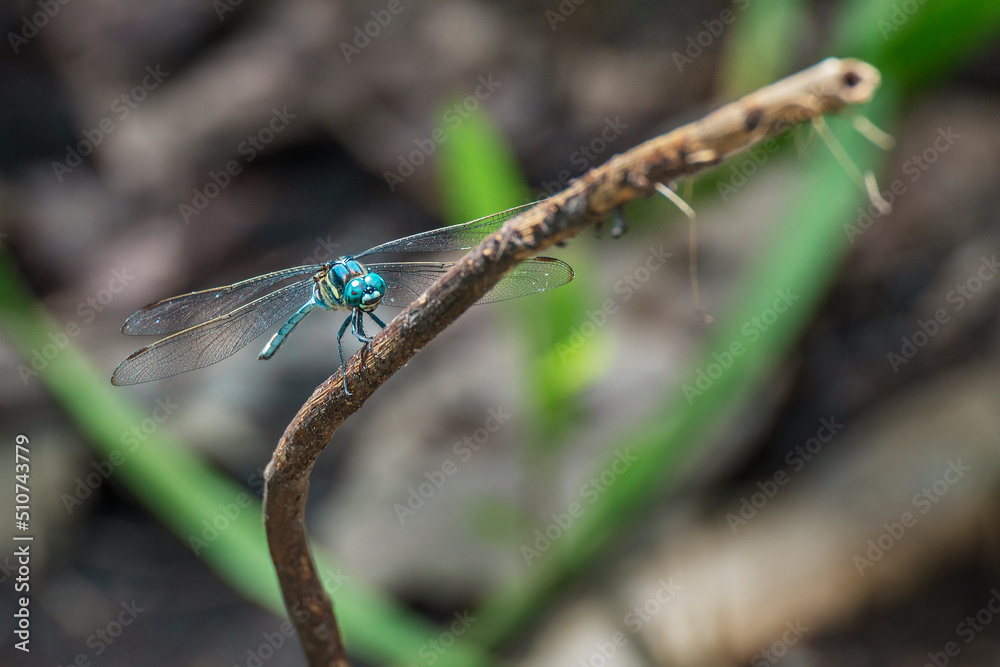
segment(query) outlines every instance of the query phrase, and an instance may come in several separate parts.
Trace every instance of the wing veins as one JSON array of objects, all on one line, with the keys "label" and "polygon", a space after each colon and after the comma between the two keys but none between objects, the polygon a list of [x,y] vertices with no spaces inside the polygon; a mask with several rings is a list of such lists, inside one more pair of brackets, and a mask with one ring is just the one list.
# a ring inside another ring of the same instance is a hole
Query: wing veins
[{"label": "wing veins", "polygon": [[[249,302],[232,311],[170,335],[134,353],[119,365],[112,377],[112,383],[118,385],[134,384],[167,377],[213,364],[231,356],[251,342],[278,321],[306,303],[313,288],[311,278],[293,283]],[[247,317],[254,318],[249,327],[241,326]]]},{"label": "wing veins", "polygon": [[471,249],[491,234],[498,230],[506,221],[517,216],[534,206],[539,202],[532,202],[502,211],[468,222],[418,233],[378,245],[353,256],[359,258],[379,253],[429,252]]},{"label": "wing veins", "polygon": [[[572,268],[561,260],[545,257],[535,257],[524,261],[513,268],[490,290],[477,301],[475,305],[498,302],[548,290],[570,282],[574,276]],[[453,266],[456,262],[391,262],[366,265],[368,269],[382,276],[387,282],[387,293],[380,304],[392,307],[405,307],[415,300],[441,276]]]},{"label": "wing veins", "polygon": [[323,265],[306,265],[273,272],[225,286],[196,291],[157,301],[142,308],[127,319],[122,328],[122,332],[128,335],[153,335],[177,333],[232,312],[259,296],[260,292],[284,280],[307,273],[317,273]]}]

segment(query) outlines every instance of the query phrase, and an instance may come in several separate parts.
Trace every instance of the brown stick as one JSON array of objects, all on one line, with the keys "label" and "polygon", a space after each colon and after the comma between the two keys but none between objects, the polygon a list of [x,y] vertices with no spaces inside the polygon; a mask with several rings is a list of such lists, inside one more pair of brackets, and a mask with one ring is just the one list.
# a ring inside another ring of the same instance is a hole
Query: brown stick
[{"label": "brown stick", "polygon": [[653,194],[656,183],[667,183],[719,164],[725,157],[814,117],[869,100],[881,81],[877,69],[859,60],[829,60],[761,89],[698,120],[616,156],[572,183],[569,187],[507,222],[498,232],[473,249],[351,359],[346,368],[353,394],[346,398],[340,371],[319,386],[288,426],[266,471],[265,522],[270,549],[286,604],[302,642],[310,665],[349,665],[330,601],[320,585],[303,524],[311,467],[343,421],[359,409],[373,392],[423,347],[499,281],[508,270],[535,253],[571,237],[635,197]]}]

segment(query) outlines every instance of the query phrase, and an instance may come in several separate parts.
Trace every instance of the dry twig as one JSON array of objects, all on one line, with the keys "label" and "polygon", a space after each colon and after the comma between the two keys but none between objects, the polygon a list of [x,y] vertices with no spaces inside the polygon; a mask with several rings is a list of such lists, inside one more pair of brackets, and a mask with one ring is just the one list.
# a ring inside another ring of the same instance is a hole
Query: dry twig
[{"label": "dry twig", "polygon": [[311,467],[343,421],[359,409],[372,393],[421,349],[500,280],[516,264],[546,248],[570,238],[634,198],[654,194],[657,183],[668,183],[719,164],[724,158],[799,124],[850,105],[867,102],[881,82],[877,69],[859,60],[829,60],[761,89],[698,120],[646,142],[593,169],[562,191],[507,222],[502,229],[472,250],[350,360],[346,368],[353,394],[345,398],[342,373],[337,372],[317,388],[289,425],[267,467],[264,505],[266,532],[284,598],[302,642],[310,665],[349,665],[330,600],[322,588],[303,527]]}]

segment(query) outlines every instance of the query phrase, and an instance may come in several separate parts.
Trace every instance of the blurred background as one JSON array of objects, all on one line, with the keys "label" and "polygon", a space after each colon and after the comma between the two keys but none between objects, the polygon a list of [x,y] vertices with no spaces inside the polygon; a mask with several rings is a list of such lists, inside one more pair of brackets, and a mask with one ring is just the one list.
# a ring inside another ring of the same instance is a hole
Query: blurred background
[{"label": "blurred background", "polygon": [[[150,340],[121,335],[124,318],[150,301],[359,251],[384,241],[546,197],[612,156],[828,56],[863,58],[880,68],[884,83],[872,103],[828,121],[858,167],[874,170],[893,212],[879,213],[808,127],[731,160],[694,181],[688,199],[698,212],[700,281],[707,326],[692,302],[687,221],[667,200],[636,201],[624,209],[630,232],[618,240],[586,233],[550,253],[574,265],[576,280],[550,293],[470,310],[378,391],[338,432],[313,472],[307,522],[355,665],[994,665],[1000,660],[998,302],[1000,179],[1000,3],[950,0],[850,2],[479,2],[470,0],[357,2],[75,2],[45,0],[3,4],[0,120],[0,434],[4,459],[0,521],[5,536],[30,534],[31,653],[20,652],[9,620],[0,623],[3,664],[300,665],[305,661],[281,603],[261,526],[262,471],[285,427],[316,385],[338,369],[335,313],[308,317],[271,361],[255,359],[264,337],[215,367],[125,389],[108,384],[115,365]],[[29,530],[14,527],[16,435],[30,440]],[[6,620],[18,609],[16,541],[0,545],[0,607]],[[891,151],[873,147],[851,127],[858,112],[896,137]]]}]

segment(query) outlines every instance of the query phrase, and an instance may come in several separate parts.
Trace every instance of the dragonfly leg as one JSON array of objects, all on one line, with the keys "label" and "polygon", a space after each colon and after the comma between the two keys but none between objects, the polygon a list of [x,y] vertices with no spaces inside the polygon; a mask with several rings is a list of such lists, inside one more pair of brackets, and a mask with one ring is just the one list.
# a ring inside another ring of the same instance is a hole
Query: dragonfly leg
[{"label": "dragonfly leg", "polygon": [[265,346],[259,355],[259,359],[270,359],[274,354],[289,334],[302,319],[317,306],[311,299],[289,317],[285,324],[278,330]]},{"label": "dragonfly leg", "polygon": [[[612,223],[610,229],[610,236],[615,239],[620,238],[628,230],[628,226],[623,216],[621,207],[620,206],[613,209],[611,214]],[[595,226],[595,233],[596,237],[601,238],[605,221],[600,219]]]},{"label": "dragonfly leg", "polygon": [[351,392],[349,391],[346,373],[346,365],[342,343],[342,339],[347,329],[349,323],[353,321],[354,317],[353,313],[344,320],[344,321],[339,330],[337,339],[338,345],[338,350],[340,359],[343,378],[343,383],[345,395],[350,396]]},{"label": "dragonfly leg", "polygon": [[612,214],[612,219],[613,221],[610,232],[611,236],[616,239],[624,235],[629,228],[623,214],[620,206],[613,209]]},{"label": "dragonfly leg", "polygon": [[[374,313],[369,312],[368,314],[375,323],[377,324],[383,329],[387,326],[381,319],[374,315]],[[371,345],[367,345],[369,350],[374,357],[375,354],[374,349]],[[372,338],[367,338],[369,344]]]},{"label": "dragonfly leg", "polygon": [[364,312],[359,309],[354,311],[353,316],[352,332],[358,340],[366,344],[371,342],[372,337],[366,335],[363,328],[363,320]]},{"label": "dragonfly leg", "polygon": [[[364,312],[359,309],[355,309],[342,325],[338,337],[338,346],[341,358],[341,363],[346,372],[346,368],[343,355],[343,350],[341,341],[349,322],[351,326],[351,332],[358,340],[366,345],[370,343],[372,338],[366,335],[363,328],[363,318]],[[345,377],[345,394],[351,395],[347,387],[346,374]]]}]

